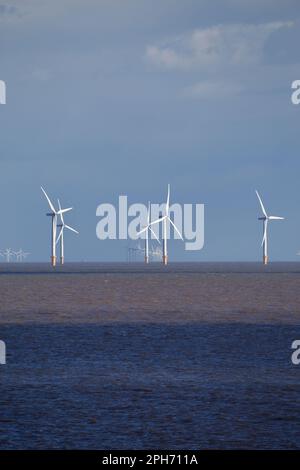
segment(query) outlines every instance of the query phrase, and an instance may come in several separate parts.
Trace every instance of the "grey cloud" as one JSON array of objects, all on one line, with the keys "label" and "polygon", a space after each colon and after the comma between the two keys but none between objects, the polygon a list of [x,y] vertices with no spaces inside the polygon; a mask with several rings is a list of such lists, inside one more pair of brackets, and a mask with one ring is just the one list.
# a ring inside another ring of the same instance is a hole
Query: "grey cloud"
[{"label": "grey cloud", "polygon": [[259,64],[263,56],[263,49],[267,40],[273,32],[283,28],[292,27],[293,22],[273,22],[261,24],[242,24],[220,25],[210,27],[196,30],[185,35],[181,38],[178,38],[169,45],[158,46],[150,45],[147,47],[146,54],[147,59],[154,65],[167,68],[188,70],[192,68],[215,66],[226,64],[238,65],[245,64]]},{"label": "grey cloud", "polygon": [[16,6],[14,5],[4,4],[0,4],[0,17],[2,18],[5,16],[9,16],[16,15],[18,12],[18,10]]}]

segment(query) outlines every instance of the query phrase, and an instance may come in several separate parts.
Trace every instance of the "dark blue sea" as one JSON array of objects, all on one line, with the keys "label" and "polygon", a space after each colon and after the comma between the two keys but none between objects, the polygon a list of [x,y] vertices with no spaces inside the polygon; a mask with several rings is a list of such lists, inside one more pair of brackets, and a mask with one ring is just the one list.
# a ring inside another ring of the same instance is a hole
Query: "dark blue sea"
[{"label": "dark blue sea", "polygon": [[291,363],[291,343],[300,338],[300,263],[273,263],[266,268],[254,263],[223,263],[171,264],[166,268],[156,264],[146,267],[141,264],[70,264],[53,270],[44,264],[0,264],[0,339],[6,342],[8,363],[0,366],[0,449],[7,449],[244,449],[300,449],[300,367]]}]

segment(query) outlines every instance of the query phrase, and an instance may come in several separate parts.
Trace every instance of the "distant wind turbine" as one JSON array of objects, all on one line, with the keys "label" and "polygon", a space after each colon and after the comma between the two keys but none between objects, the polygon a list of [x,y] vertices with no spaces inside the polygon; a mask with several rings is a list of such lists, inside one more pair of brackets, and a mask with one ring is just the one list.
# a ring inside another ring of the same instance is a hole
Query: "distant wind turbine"
[{"label": "distant wind turbine", "polygon": [[152,260],[156,258],[161,258],[162,256],[162,251],[161,247],[158,247],[158,245],[155,249],[151,248],[151,250],[149,252]]},{"label": "distant wind turbine", "polygon": [[167,199],[165,207],[165,214],[160,216],[159,218],[149,224],[149,226],[141,230],[141,231],[137,233],[140,234],[146,231],[151,226],[157,223],[162,223],[163,225],[163,250],[162,261],[164,265],[167,265],[168,261],[167,242],[167,221],[171,224],[182,240],[183,241],[184,241],[182,236],[179,230],[171,219],[169,213],[170,215],[170,184],[168,184],[168,188]]},{"label": "distant wind turbine", "polygon": [[71,210],[73,208],[71,208],[56,210],[50,199],[44,189],[41,186],[41,189],[45,196],[48,202],[51,212],[46,214],[46,215],[51,217],[52,221],[51,238],[51,264],[53,267],[56,266],[56,234],[57,220],[57,216],[61,214]]},{"label": "distant wind turbine", "polygon": [[64,229],[67,229],[74,232],[74,233],[79,234],[79,232],[70,226],[66,224],[65,223],[63,215],[63,211],[61,207],[60,201],[58,200],[59,213],[60,215],[61,222],[62,223],[57,226],[61,229],[58,237],[56,243],[58,243],[60,239],[60,264],[63,265],[64,263]]},{"label": "distant wind turbine", "polygon": [[6,261],[6,262],[10,262],[14,255],[15,255],[12,249],[11,248],[7,248],[7,249],[1,252],[0,255],[4,257],[5,257]]},{"label": "distant wind turbine", "polygon": [[132,262],[136,261],[136,256],[145,251],[139,246],[129,246],[128,244],[126,248],[127,252],[127,260],[128,262]]},{"label": "distant wind turbine", "polygon": [[20,248],[19,251],[14,252],[14,253],[16,256],[18,262],[21,262],[31,253],[25,252]]},{"label": "distant wind turbine", "polygon": [[150,221],[151,217],[151,209],[150,200],[148,203],[147,220],[147,224],[144,228],[145,236],[145,243],[144,258],[145,264],[148,264],[149,262],[149,232],[153,233],[152,234],[158,242],[159,244],[160,242],[154,231],[152,230]]},{"label": "distant wind turbine", "polygon": [[265,266],[268,262],[268,222],[271,220],[284,220],[284,217],[274,216],[268,216],[264,206],[261,198],[257,190],[256,189],[256,194],[258,198],[261,208],[263,215],[257,219],[263,221],[263,237],[262,241],[263,253],[263,263]]}]

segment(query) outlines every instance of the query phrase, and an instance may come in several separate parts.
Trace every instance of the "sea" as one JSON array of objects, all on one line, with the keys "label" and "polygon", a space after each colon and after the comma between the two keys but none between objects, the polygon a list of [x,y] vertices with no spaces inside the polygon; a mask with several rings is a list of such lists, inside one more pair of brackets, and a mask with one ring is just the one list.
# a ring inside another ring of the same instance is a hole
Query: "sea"
[{"label": "sea", "polygon": [[271,263],[266,267],[258,263],[170,263],[166,268],[157,262],[146,266],[141,263],[70,263],[53,269],[46,263],[0,263],[0,339],[6,343],[6,365],[0,365],[0,449],[60,449],[145,450],[262,449],[300,449],[300,366],[292,363],[292,343],[300,338],[300,263]]}]

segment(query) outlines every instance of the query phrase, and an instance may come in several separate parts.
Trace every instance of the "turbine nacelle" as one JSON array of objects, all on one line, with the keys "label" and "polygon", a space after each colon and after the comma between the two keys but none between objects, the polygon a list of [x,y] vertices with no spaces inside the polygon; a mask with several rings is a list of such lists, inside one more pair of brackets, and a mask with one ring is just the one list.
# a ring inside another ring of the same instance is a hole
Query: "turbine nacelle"
[{"label": "turbine nacelle", "polygon": [[137,233],[137,235],[139,235],[144,232],[149,228],[152,232],[151,227],[153,225],[162,222],[166,220],[167,221],[171,224],[182,240],[183,242],[184,240],[179,230],[171,219],[169,215],[169,210],[170,190],[170,184],[168,184],[168,188],[167,201],[165,207],[165,216],[161,213],[159,214],[159,218],[151,222],[144,228]]},{"label": "turbine nacelle", "polygon": [[41,189],[45,196],[49,205],[51,212],[50,212],[45,215],[54,217],[55,216],[60,215],[69,211],[73,209],[71,208],[61,209],[61,206],[57,211],[54,206],[46,192],[43,188],[42,186]]}]

